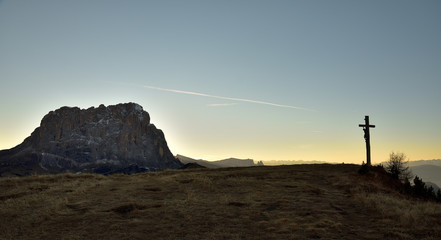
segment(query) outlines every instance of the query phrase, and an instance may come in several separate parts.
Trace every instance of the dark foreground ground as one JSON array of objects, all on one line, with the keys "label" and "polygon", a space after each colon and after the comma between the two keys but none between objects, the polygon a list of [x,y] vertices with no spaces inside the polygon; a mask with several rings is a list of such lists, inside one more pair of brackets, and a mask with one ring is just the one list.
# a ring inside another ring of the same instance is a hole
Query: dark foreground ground
[{"label": "dark foreground ground", "polygon": [[134,175],[119,175],[105,176],[88,174],[76,175],[69,174],[0,179],[0,239],[212,239],[441,239],[441,204],[409,200],[381,182],[378,175],[362,176],[357,173],[359,166],[353,165],[294,165],[292,166],[238,168],[211,170],[207,169],[167,171]]}]

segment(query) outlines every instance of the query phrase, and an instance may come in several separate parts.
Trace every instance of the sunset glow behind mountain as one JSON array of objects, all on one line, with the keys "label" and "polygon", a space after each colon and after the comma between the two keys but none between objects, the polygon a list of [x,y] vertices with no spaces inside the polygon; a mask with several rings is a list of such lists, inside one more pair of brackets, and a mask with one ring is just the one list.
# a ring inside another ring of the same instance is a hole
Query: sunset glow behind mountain
[{"label": "sunset glow behind mountain", "polygon": [[377,127],[371,130],[372,163],[384,162],[392,151],[404,152],[412,160],[441,158],[441,1],[246,1],[49,1],[20,1],[0,0],[0,149],[13,148],[29,136],[48,112],[63,106],[77,106],[81,108],[130,102],[137,102],[150,114],[152,123],[162,130],[172,153],[209,160],[216,160],[232,157],[260,160],[313,160],[360,163],[365,160],[365,145],[362,129],[357,125],[364,123],[364,115]]}]

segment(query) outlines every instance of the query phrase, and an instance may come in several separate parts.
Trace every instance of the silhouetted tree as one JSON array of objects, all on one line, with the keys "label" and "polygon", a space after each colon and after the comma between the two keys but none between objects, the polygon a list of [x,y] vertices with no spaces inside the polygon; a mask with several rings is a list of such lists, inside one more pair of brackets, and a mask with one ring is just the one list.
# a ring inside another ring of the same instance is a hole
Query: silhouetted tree
[{"label": "silhouetted tree", "polygon": [[411,184],[408,179],[405,179],[404,186],[404,193],[409,194],[413,193],[412,192],[412,188]]},{"label": "silhouetted tree", "polygon": [[426,187],[426,199],[432,200],[436,200],[436,196],[433,186],[430,185],[429,187]]},{"label": "silhouetted tree", "polygon": [[413,191],[413,192],[415,196],[424,198],[424,197],[426,190],[425,184],[422,180],[422,179],[417,176],[416,175],[413,181],[414,182]]},{"label": "silhouetted tree", "polygon": [[408,160],[406,160],[406,157],[404,153],[396,153],[392,152],[387,163],[385,168],[387,172],[391,174],[393,178],[398,179],[404,182],[410,179],[411,177],[411,173],[408,166]]},{"label": "silhouetted tree", "polygon": [[436,195],[436,198],[437,202],[441,202],[441,191],[439,188]]}]

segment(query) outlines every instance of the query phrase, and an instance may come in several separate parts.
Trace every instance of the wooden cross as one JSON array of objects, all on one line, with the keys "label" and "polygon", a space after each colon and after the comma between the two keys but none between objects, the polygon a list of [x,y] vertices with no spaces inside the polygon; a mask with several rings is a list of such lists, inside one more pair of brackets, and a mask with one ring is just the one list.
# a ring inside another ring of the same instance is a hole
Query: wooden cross
[{"label": "wooden cross", "polygon": [[363,127],[365,142],[366,140],[366,147],[367,161],[367,165],[371,165],[370,147],[370,135],[369,128],[375,128],[375,125],[370,125],[369,122],[369,116],[365,116],[365,124],[359,124],[359,127]]}]

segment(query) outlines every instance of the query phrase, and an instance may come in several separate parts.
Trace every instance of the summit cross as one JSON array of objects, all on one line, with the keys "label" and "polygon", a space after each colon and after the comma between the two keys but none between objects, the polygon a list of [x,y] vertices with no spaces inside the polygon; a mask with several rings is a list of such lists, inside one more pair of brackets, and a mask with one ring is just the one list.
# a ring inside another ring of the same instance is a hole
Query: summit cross
[{"label": "summit cross", "polygon": [[366,158],[367,164],[369,167],[371,164],[370,147],[370,135],[369,128],[375,128],[375,125],[370,125],[369,122],[369,116],[365,116],[365,124],[359,124],[359,127],[363,127],[365,142],[366,140],[366,154],[367,160]]}]

